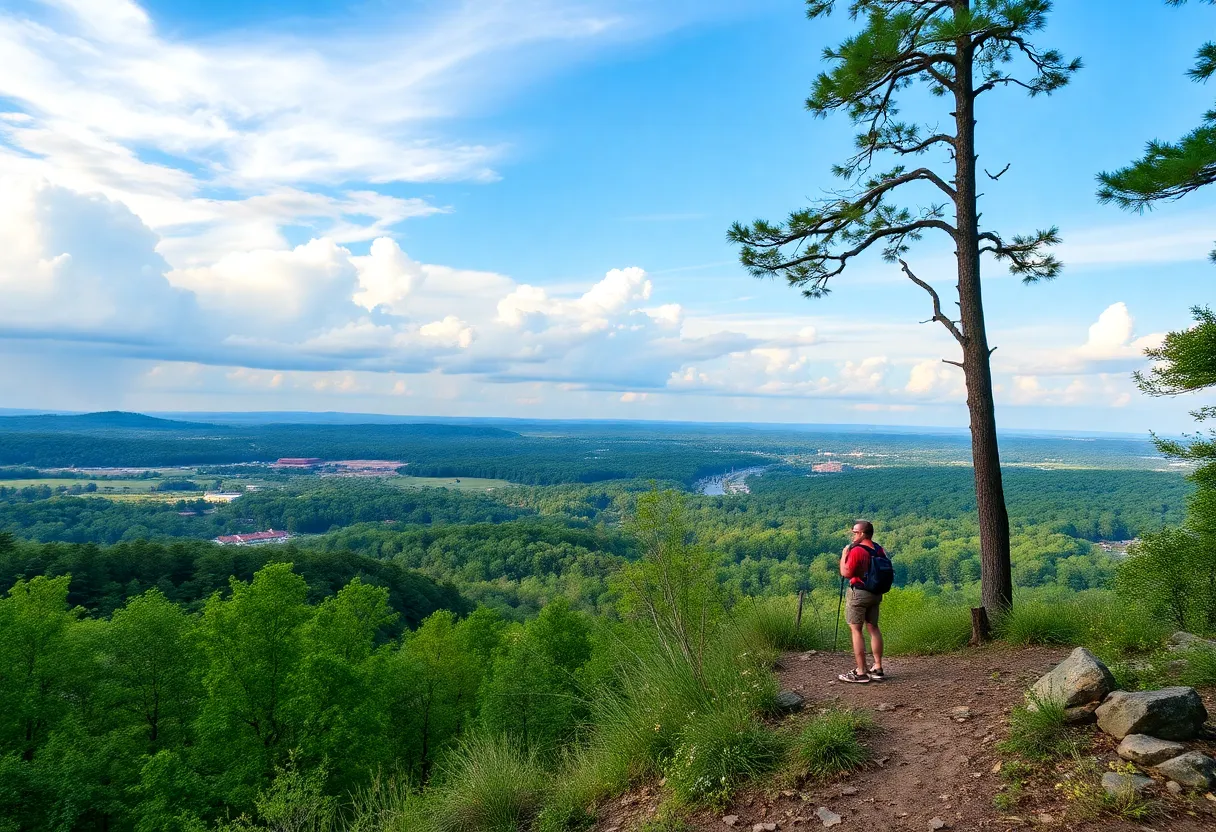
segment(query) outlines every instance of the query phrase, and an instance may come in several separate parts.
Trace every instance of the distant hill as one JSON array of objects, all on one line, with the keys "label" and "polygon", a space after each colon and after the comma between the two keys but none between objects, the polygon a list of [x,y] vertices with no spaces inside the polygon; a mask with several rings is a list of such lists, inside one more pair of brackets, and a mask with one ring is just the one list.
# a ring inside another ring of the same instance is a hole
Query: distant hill
[{"label": "distant hill", "polygon": [[89,432],[101,430],[163,431],[188,431],[224,429],[213,424],[172,420],[123,411],[105,411],[74,415],[50,414],[0,416],[0,431],[43,432]]}]

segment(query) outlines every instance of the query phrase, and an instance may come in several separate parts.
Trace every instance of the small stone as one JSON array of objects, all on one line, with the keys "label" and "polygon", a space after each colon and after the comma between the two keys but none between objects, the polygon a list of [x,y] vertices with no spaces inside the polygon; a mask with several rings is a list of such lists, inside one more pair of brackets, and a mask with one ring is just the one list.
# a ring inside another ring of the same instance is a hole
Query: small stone
[{"label": "small stone", "polygon": [[935,817],[928,821],[928,826],[930,830],[940,830],[946,827],[948,824],[939,817]]},{"label": "small stone", "polygon": [[1171,794],[1178,795],[1183,792],[1183,788],[1181,784],[1176,781],[1171,780],[1166,783],[1166,788]]},{"label": "small stone", "polygon": [[1186,751],[1186,747],[1180,743],[1158,739],[1154,737],[1142,734],[1128,734],[1120,743],[1115,752],[1123,759],[1145,766],[1154,766],[1180,755]]},{"label": "small stone", "polygon": [[889,703],[881,703],[876,706],[876,710],[880,712],[891,712],[895,711],[897,706],[893,704]]},{"label": "small stone", "polygon": [[722,821],[726,826],[731,827],[736,826],[739,820],[739,816],[734,814],[730,814],[722,817]]},{"label": "small stone", "polygon": [[1145,776],[1137,774],[1127,774],[1111,771],[1102,776],[1101,783],[1106,792],[1112,796],[1119,797],[1126,795],[1129,791],[1138,795],[1153,786],[1153,780]]},{"label": "small stone", "polygon": [[1043,824],[1052,824],[1055,820],[1053,816],[1045,813],[1040,813],[1038,817],[1039,822]]},{"label": "small stone", "polygon": [[844,796],[850,796],[855,795],[859,793],[859,788],[851,786],[846,786],[841,789],[841,794]]},{"label": "small stone", "polygon": [[771,822],[765,823],[757,823],[753,825],[752,832],[775,832],[777,825]]},{"label": "small stone", "polygon": [[1216,760],[1198,752],[1189,752],[1160,763],[1156,768],[1160,773],[1186,787],[1209,790],[1216,787]]},{"label": "small stone", "polygon": [[815,812],[821,821],[824,827],[832,827],[841,824],[842,820],[841,816],[831,811],[825,807],[820,806]]},{"label": "small stone", "polygon": [[991,769],[990,768],[991,773],[996,774],[1000,772],[1002,768],[1002,763],[1003,762],[999,761],[993,765]]},{"label": "small stone", "polygon": [[795,691],[791,690],[784,690],[776,695],[774,702],[774,707],[777,712],[783,714],[790,714],[802,710],[805,704],[805,700],[803,696]]},{"label": "small stone", "polygon": [[957,706],[951,710],[951,716],[957,720],[962,720],[964,721],[971,718],[972,714],[971,709],[966,706]]}]

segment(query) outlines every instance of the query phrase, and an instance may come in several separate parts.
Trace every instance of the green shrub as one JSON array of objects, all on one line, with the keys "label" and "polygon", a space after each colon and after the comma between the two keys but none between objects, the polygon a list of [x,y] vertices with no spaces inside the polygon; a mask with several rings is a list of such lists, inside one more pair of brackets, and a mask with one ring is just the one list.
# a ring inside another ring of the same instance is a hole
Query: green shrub
[{"label": "green shrub", "polygon": [[741,785],[776,768],[782,756],[783,745],[779,736],[772,730],[756,721],[747,711],[736,707],[728,707],[722,711],[700,715],[689,722],[681,733],[677,747],[664,767],[668,787],[679,803],[694,805],[705,804],[720,808],[726,805]]},{"label": "green shrub", "polygon": [[802,727],[792,745],[790,755],[790,772],[798,779],[812,778],[819,779],[829,778],[860,767],[870,758],[869,749],[862,743],[859,735],[874,729],[874,723],[868,715],[847,709],[834,709],[814,716]]},{"label": "green shrub", "polygon": [[554,786],[536,822],[536,832],[575,832],[589,828],[594,824],[596,805],[623,784],[626,778],[615,776],[611,768],[612,760],[599,746],[579,746],[565,755],[554,777]]},{"label": "green shrub", "polygon": [[1195,687],[1201,687],[1216,686],[1216,649],[1198,647],[1183,652],[1177,655],[1185,664],[1179,676],[1179,681],[1184,684]]},{"label": "green shrub", "polygon": [[1059,701],[1028,693],[1026,704],[1013,707],[1009,721],[1009,737],[998,745],[998,749],[1006,753],[1015,754],[1029,760],[1044,761],[1060,758],[1076,751],[1079,744],[1077,732],[1066,723],[1064,705]]},{"label": "green shrub", "polygon": [[428,802],[429,815],[436,832],[513,832],[528,828],[539,813],[546,795],[549,778],[532,755],[526,754],[502,736],[475,736],[463,742],[449,754]]}]

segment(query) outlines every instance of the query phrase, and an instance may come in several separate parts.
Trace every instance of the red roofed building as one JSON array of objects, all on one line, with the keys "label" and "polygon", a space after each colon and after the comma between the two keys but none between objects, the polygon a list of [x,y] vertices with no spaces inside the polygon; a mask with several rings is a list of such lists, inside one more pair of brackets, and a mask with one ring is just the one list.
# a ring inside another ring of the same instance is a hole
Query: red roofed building
[{"label": "red roofed building", "polygon": [[283,542],[289,539],[290,535],[285,531],[272,530],[251,533],[222,536],[215,538],[215,542],[224,545],[252,545]]},{"label": "red roofed building", "polygon": [[277,467],[296,467],[303,468],[316,466],[322,463],[321,458],[280,458],[273,465]]}]

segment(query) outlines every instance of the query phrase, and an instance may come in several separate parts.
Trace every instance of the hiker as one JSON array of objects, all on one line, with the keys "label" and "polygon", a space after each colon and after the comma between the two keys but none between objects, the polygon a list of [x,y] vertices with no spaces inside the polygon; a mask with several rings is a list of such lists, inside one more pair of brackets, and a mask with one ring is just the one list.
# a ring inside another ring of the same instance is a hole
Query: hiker
[{"label": "hiker", "polygon": [[[893,576],[890,560],[882,548],[873,542],[873,525],[870,521],[856,520],[852,527],[852,542],[844,547],[840,562],[840,575],[849,582],[846,606],[846,621],[850,629],[855,663],[854,669],[838,675],[840,681],[852,683],[865,683],[885,680],[882,661],[883,651],[882,635],[878,625],[882,595],[890,589]],[[865,658],[865,642],[862,629],[863,624],[868,628],[874,661],[867,671]]]}]

